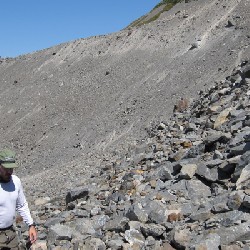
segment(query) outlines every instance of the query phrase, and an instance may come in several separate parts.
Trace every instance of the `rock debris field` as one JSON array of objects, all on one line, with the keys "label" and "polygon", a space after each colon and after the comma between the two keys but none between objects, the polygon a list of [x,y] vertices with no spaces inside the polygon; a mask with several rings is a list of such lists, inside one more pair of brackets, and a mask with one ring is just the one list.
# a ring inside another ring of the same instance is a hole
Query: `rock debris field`
[{"label": "rock debris field", "polygon": [[[163,121],[148,128],[148,136],[130,147],[126,155],[116,155],[102,163],[102,167],[97,172],[93,173],[85,184],[71,189],[63,196],[55,198],[44,196],[34,199],[31,203],[32,212],[38,226],[40,240],[34,249],[165,249],[218,249],[227,250],[250,249],[250,114],[250,63],[246,61],[233,70],[232,74],[205,91],[200,91],[199,98],[190,102],[184,99],[180,100],[175,106],[174,112],[168,121]],[[17,224],[18,230],[26,230],[22,222]]]}]

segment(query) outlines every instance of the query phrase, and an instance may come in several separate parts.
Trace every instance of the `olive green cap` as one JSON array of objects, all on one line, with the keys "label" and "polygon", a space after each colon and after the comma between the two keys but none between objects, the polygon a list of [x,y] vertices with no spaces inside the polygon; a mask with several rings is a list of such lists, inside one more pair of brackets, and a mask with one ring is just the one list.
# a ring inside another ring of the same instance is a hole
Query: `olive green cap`
[{"label": "olive green cap", "polygon": [[0,151],[0,164],[5,168],[17,168],[18,166],[15,162],[15,153],[12,151],[8,149],[5,149]]}]

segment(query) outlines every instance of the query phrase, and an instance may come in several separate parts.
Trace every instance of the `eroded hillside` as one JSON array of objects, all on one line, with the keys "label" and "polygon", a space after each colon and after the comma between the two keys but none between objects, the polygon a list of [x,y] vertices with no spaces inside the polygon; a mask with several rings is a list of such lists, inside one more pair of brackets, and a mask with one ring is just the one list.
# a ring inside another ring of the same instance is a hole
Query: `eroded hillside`
[{"label": "eroded hillside", "polygon": [[146,25],[127,29],[107,35],[81,39],[30,54],[11,59],[1,59],[0,70],[0,110],[1,114],[0,129],[1,147],[10,146],[17,151],[21,166],[20,175],[33,174],[47,170],[49,175],[50,171],[72,164],[83,167],[87,165],[84,159],[91,159],[94,167],[98,165],[95,160],[111,150],[122,151],[128,143],[141,138],[145,135],[145,129],[153,121],[167,119],[171,113],[175,104],[181,97],[192,98],[197,96],[197,91],[208,87],[231,73],[232,69],[242,61],[249,59],[249,44],[250,30],[249,16],[250,2],[245,0],[201,0],[197,1],[180,2],[167,12],[163,12],[157,20]]}]

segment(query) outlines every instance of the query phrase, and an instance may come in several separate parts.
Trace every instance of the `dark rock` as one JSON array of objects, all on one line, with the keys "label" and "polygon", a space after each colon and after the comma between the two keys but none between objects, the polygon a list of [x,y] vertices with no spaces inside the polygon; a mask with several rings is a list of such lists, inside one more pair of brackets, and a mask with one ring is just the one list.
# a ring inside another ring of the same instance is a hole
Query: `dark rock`
[{"label": "dark rock", "polygon": [[78,199],[87,199],[87,198],[89,194],[89,190],[87,188],[83,188],[79,187],[80,188],[76,188],[68,192],[66,196],[66,204],[68,204],[70,202],[74,201]]}]

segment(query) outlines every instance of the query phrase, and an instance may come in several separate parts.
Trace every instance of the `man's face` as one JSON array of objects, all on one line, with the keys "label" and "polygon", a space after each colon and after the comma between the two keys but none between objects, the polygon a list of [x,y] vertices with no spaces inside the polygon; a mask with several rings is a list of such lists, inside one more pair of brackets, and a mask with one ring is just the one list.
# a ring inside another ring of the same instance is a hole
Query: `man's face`
[{"label": "man's face", "polygon": [[11,178],[11,176],[13,172],[13,168],[4,168],[1,164],[0,167],[0,179],[4,181],[5,182],[9,182]]}]

